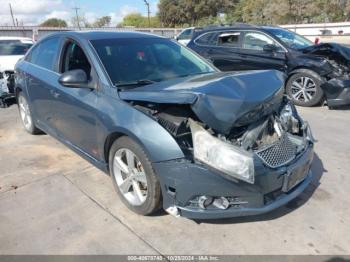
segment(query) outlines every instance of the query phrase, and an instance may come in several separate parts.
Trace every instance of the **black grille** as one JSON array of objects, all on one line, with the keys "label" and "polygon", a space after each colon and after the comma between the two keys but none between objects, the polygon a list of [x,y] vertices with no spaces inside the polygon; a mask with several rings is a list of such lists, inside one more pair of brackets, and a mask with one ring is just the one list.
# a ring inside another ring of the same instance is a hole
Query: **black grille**
[{"label": "black grille", "polygon": [[289,138],[287,134],[283,134],[279,140],[272,144],[256,151],[255,152],[260,159],[268,166],[274,168],[281,166],[288,163],[294,159],[297,153],[297,145],[292,142]]}]

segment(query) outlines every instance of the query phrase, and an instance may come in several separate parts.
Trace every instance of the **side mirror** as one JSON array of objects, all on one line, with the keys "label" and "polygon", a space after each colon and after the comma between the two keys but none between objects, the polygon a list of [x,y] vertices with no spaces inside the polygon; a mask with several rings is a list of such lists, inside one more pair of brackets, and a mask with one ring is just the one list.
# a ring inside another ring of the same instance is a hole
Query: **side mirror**
[{"label": "side mirror", "polygon": [[178,36],[176,36],[178,35],[174,36],[174,38],[177,42],[178,40]]},{"label": "side mirror", "polygon": [[81,69],[77,69],[75,70],[67,71],[61,75],[58,81],[60,84],[66,87],[79,88],[83,88],[87,87],[88,82],[88,78],[85,72]]},{"label": "side mirror", "polygon": [[275,45],[271,44],[268,44],[263,46],[263,50],[266,52],[273,52],[277,51],[277,47]]}]

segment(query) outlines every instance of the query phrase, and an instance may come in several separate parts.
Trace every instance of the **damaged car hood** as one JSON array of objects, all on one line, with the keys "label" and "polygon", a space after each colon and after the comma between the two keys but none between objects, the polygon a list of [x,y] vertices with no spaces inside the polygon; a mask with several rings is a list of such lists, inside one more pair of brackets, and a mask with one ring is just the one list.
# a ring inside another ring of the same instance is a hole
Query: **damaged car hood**
[{"label": "damaged car hood", "polygon": [[303,53],[325,57],[343,64],[347,66],[350,66],[350,48],[346,47],[346,46],[335,43],[321,43],[323,44],[313,45],[302,50]]},{"label": "damaged car hood", "polygon": [[164,104],[188,104],[199,119],[213,129],[223,134],[228,134],[234,126],[238,126],[245,125],[254,121],[265,115],[269,114],[279,107],[283,97],[283,89],[285,77],[283,73],[275,70],[266,70],[262,71],[230,72],[228,73],[218,72],[164,81],[157,83],[132,89],[120,91],[119,94],[121,99],[128,101],[140,101]]}]

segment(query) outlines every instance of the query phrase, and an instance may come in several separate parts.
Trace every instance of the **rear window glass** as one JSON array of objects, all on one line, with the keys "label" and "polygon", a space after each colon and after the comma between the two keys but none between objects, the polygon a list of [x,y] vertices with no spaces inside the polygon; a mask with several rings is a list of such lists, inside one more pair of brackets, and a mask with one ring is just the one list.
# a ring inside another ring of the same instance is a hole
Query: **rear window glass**
[{"label": "rear window glass", "polygon": [[53,67],[59,47],[59,39],[57,38],[52,38],[37,44],[34,48],[29,54],[27,58],[27,61],[44,68],[51,70],[53,70]]},{"label": "rear window glass", "polygon": [[195,41],[196,44],[203,45],[215,45],[216,43],[214,36],[217,33],[206,33],[198,37]]},{"label": "rear window glass", "polygon": [[185,30],[181,33],[180,34],[178,37],[178,40],[189,40],[191,39],[193,34],[193,30],[191,29],[187,29]]},{"label": "rear window glass", "polygon": [[235,47],[239,47],[240,35],[242,34],[239,32],[228,32],[226,33],[222,33],[219,35],[218,44],[218,45],[229,46]]}]

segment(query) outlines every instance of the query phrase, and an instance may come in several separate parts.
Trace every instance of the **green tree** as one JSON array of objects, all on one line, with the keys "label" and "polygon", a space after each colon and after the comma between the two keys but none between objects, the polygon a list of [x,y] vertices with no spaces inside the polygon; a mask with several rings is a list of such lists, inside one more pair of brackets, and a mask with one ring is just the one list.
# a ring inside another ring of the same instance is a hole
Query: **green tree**
[{"label": "green tree", "polygon": [[[139,13],[131,13],[123,18],[123,20],[122,25],[125,26],[144,27],[149,27],[148,18],[148,17],[143,16]],[[160,27],[160,21],[158,16],[154,16],[156,17],[150,17],[150,21],[151,27]]]},{"label": "green tree", "polygon": [[124,26],[128,26],[141,27],[143,25],[144,21],[144,17],[139,13],[132,13],[130,14],[129,14],[123,18],[123,24]]},{"label": "green tree", "polygon": [[55,18],[51,18],[49,19],[48,19],[41,24],[40,25],[40,26],[45,27],[67,27],[67,25],[66,21],[61,19]]},{"label": "green tree", "polygon": [[109,25],[111,21],[111,16],[103,16],[97,19],[96,20],[93,24],[92,26],[95,27],[104,27]]},{"label": "green tree", "polygon": [[84,15],[81,15],[77,17],[75,16],[74,15],[71,19],[71,22],[74,28],[75,27],[90,27],[92,26],[88,21]]},{"label": "green tree", "polygon": [[160,0],[159,5],[158,3],[159,13],[158,13],[161,23],[165,26],[174,26],[187,24],[188,25],[197,25],[208,19],[211,20],[217,18],[218,12],[227,12],[227,10],[232,9],[238,0]]}]

